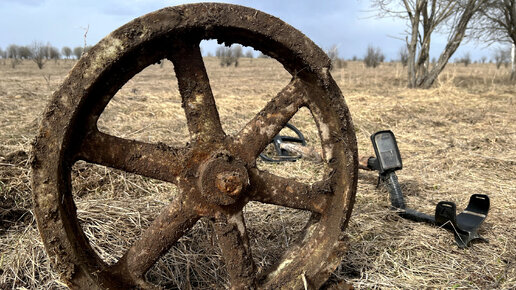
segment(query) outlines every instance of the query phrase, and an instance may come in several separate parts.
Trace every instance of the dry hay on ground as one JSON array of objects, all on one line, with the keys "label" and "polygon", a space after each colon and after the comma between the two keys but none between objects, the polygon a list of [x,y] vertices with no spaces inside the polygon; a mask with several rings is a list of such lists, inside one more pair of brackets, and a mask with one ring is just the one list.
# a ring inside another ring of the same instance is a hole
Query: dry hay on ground
[{"label": "dry hay on ground", "polygon": [[[369,135],[377,130],[390,129],[396,133],[405,167],[398,175],[410,207],[432,214],[436,202],[443,200],[455,201],[461,211],[472,193],[489,194],[492,202],[491,211],[480,232],[491,242],[476,244],[462,251],[455,246],[453,235],[441,229],[401,219],[390,211],[386,192],[375,188],[376,176],[373,172],[360,172],[357,199],[348,231],[350,247],[334,277],[353,283],[356,288],[495,288],[516,289],[516,183],[516,113],[516,86],[504,82],[507,72],[495,69],[493,64],[462,66],[450,65],[432,90],[409,90],[404,87],[405,72],[399,64],[383,64],[377,69],[367,69],[359,62],[350,62],[346,68],[335,70],[333,75],[344,94],[353,116],[361,156],[372,154]],[[72,66],[72,61],[49,62],[43,70],[38,70],[33,63],[26,62],[13,69],[0,63],[0,266],[0,288],[64,288],[51,268],[31,213],[30,173],[28,155],[30,143],[37,131],[39,116],[50,96]],[[175,186],[103,167],[79,162],[73,168],[73,187],[83,228],[100,256],[108,262],[115,261],[175,194]],[[187,131],[171,64],[167,61],[162,69],[159,65],[148,68],[125,85],[104,113],[99,124],[103,130],[121,137],[179,145],[187,141]],[[287,73],[271,59],[242,60],[238,68],[220,68],[216,59],[207,59],[207,67],[224,128],[229,133],[234,133],[289,81]],[[150,280],[166,287],[211,289],[227,287],[227,278],[220,254],[208,223],[200,223],[147,274]],[[251,203],[245,210],[257,267],[267,267],[295,240],[307,217],[305,212]],[[314,181],[324,169],[321,165],[302,160],[294,163],[275,165],[259,162],[260,167],[307,182]],[[303,110],[291,120],[306,136],[310,144],[317,146],[317,135],[308,111]]]}]

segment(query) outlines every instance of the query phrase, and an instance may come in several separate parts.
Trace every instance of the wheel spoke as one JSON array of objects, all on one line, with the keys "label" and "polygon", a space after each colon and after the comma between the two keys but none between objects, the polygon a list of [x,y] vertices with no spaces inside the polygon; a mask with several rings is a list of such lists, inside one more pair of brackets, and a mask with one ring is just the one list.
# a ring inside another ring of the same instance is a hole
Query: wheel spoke
[{"label": "wheel spoke", "polygon": [[198,43],[194,44],[188,44],[184,43],[174,51],[170,57],[173,63],[182,99],[182,106],[185,111],[189,130],[192,140],[201,141],[206,141],[223,138],[225,135],[223,131],[213,95]]},{"label": "wheel spoke", "polygon": [[170,249],[172,245],[190,229],[197,221],[200,217],[194,209],[194,205],[186,201],[179,196],[169,205],[168,205],[144,232],[139,239],[134,243],[120,260],[114,265],[107,270],[115,274],[130,274],[134,280],[138,280],[143,279],[144,274],[154,265],[156,261]]},{"label": "wheel spoke", "polygon": [[242,210],[232,215],[228,216],[223,215],[218,217],[214,223],[214,227],[225,262],[230,279],[232,289],[252,289],[256,288],[256,268],[252,256],[243,215]]},{"label": "wheel spoke", "polygon": [[152,144],[120,138],[97,131],[95,131],[87,136],[85,141],[82,144],[76,158],[81,160],[118,169],[148,177],[170,182],[177,183],[176,177],[182,172],[183,168],[182,164],[186,154],[186,148],[179,149],[170,147],[163,144]]},{"label": "wheel spoke", "polygon": [[329,199],[331,190],[328,181],[322,181],[310,185],[299,182],[293,179],[285,178],[254,168],[249,171],[251,189],[250,196],[251,200],[298,209],[308,210],[315,213],[322,213]]},{"label": "wheel spoke", "polygon": [[306,97],[308,93],[305,85],[299,78],[294,78],[289,84],[258,113],[252,120],[247,123],[243,129],[239,132],[235,138],[235,142],[236,152],[242,152],[240,158],[249,163],[254,161],[257,157],[295,114],[298,110],[305,102]]}]

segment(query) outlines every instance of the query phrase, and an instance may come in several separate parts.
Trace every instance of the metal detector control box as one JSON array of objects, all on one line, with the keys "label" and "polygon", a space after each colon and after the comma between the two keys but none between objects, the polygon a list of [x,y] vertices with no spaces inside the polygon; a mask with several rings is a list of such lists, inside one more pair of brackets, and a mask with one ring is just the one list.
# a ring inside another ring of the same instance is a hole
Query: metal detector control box
[{"label": "metal detector control box", "polygon": [[374,133],[371,137],[376,156],[377,156],[376,161],[375,167],[381,175],[387,172],[391,172],[402,169],[402,161],[395,137],[392,131],[387,130]]}]

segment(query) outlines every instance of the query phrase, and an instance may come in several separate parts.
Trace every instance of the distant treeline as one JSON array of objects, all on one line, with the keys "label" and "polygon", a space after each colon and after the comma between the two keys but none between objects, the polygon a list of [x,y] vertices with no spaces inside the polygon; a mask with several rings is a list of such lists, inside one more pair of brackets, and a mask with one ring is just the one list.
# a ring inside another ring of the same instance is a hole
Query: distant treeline
[{"label": "distant treeline", "polygon": [[[23,60],[33,60],[37,65],[41,69],[48,60],[71,59],[77,60],[93,46],[78,46],[73,48],[65,46],[60,49],[48,43],[44,44],[40,42],[34,42],[30,45],[22,45],[10,44],[5,50],[0,47],[0,59],[6,60],[10,60],[10,65],[14,68]],[[222,46],[217,47],[215,56],[220,59],[221,66],[229,66],[233,64],[238,67],[238,59],[242,57],[250,58],[254,58],[253,50],[249,49],[244,54],[242,46],[238,45],[234,45],[230,47]],[[373,47],[370,45],[362,58],[355,56],[349,58],[349,61],[363,61],[367,67],[376,67],[386,59],[380,47]],[[503,64],[506,68],[510,63],[510,49],[497,48],[494,52],[490,60],[485,56],[474,63],[495,63],[498,69]],[[342,68],[347,66],[346,59],[339,57],[338,46],[334,45],[325,51],[332,61],[332,68]],[[391,62],[401,62],[404,67],[407,65],[408,57],[408,52],[406,47],[401,47],[398,54],[399,59],[393,58]],[[461,63],[466,66],[473,62],[468,52],[461,57],[454,58],[454,63]],[[257,58],[267,58],[269,57],[259,52]],[[435,64],[437,59],[433,58],[430,63]],[[213,56],[209,51],[206,56],[210,57]]]},{"label": "distant treeline", "polygon": [[50,44],[45,45],[40,43],[35,42],[31,45],[24,46],[13,44],[9,45],[5,50],[0,47],[0,58],[31,59],[36,56],[40,55],[47,59],[60,59],[64,58],[69,59],[73,58],[78,59],[86,52],[92,47],[90,46],[78,46],[72,49],[71,47],[65,46],[60,49]]},{"label": "distant treeline", "polygon": [[32,60],[37,64],[40,69],[44,66],[45,62],[49,60],[70,59],[78,59],[92,47],[90,46],[78,46],[72,49],[71,47],[65,46],[60,49],[50,44],[51,43],[44,44],[40,42],[34,42],[30,45],[22,46],[23,45],[10,44],[5,50],[0,47],[0,58],[5,59],[9,59],[12,67],[14,68],[21,60]]}]

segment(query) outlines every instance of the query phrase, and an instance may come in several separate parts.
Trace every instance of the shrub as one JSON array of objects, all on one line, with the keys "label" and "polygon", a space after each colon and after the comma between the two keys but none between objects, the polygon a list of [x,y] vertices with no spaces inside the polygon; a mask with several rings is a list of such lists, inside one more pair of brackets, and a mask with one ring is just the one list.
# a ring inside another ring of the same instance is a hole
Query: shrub
[{"label": "shrub", "polygon": [[408,51],[406,47],[404,46],[402,47],[401,47],[399,51],[400,61],[404,68],[405,67],[406,67],[408,63]]},{"label": "shrub", "polygon": [[234,64],[236,68],[239,64],[238,59],[243,56],[242,47],[239,45],[234,45],[230,47],[224,46],[219,46],[216,51],[216,57],[220,59],[220,64],[223,68],[225,66],[227,67],[233,64]]},{"label": "shrub", "polygon": [[334,45],[326,51],[327,54],[331,61],[331,69],[338,68],[343,68],[347,66],[347,62],[344,59],[340,58],[339,59],[339,54],[338,49],[336,45]]},{"label": "shrub", "polygon": [[456,62],[459,63],[465,64],[463,65],[467,67],[470,63],[471,65],[471,57],[469,52],[468,52],[465,54],[460,58],[458,58]]},{"label": "shrub", "polygon": [[364,62],[366,66],[367,67],[371,67],[376,68],[382,62],[383,62],[385,57],[381,51],[382,50],[378,47],[375,48],[370,45],[371,46],[368,46],[366,55],[364,57]]}]

